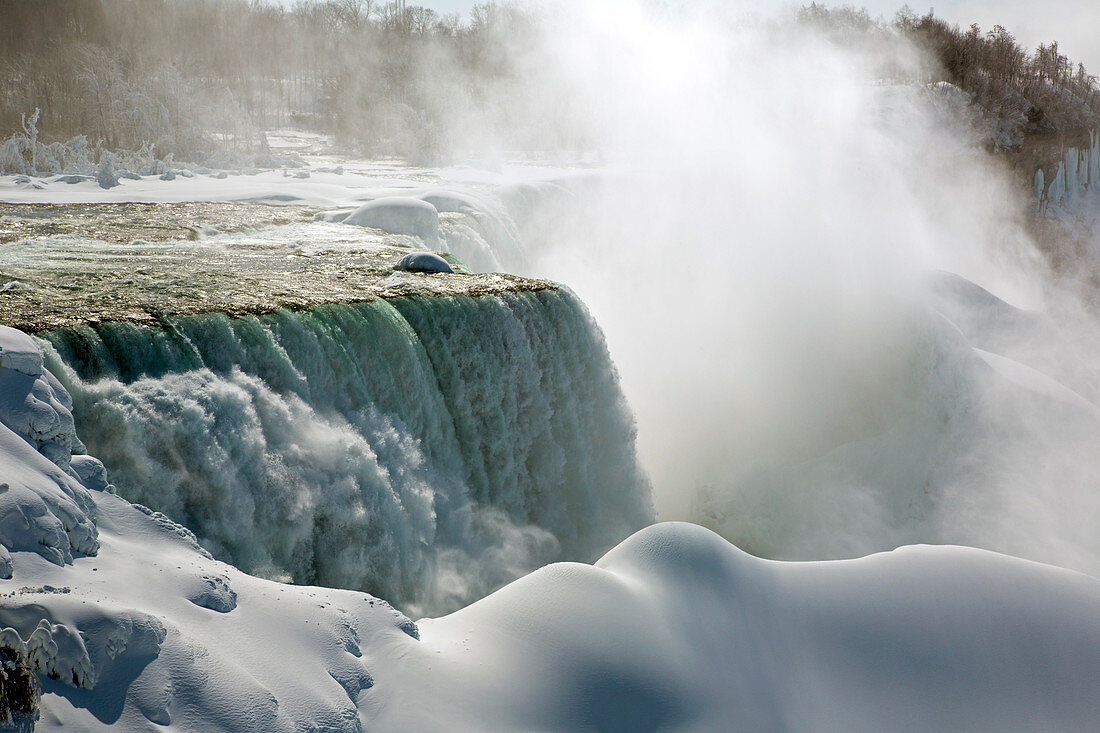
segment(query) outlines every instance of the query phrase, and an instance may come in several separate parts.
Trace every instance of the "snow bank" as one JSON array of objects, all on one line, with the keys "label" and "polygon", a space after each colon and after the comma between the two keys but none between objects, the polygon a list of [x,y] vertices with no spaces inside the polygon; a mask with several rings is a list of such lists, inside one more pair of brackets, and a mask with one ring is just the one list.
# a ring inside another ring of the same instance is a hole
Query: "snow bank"
[{"label": "snow bank", "polygon": [[942,547],[914,547],[853,561],[790,564],[755,560],[701,527],[670,523],[642,530],[592,566],[572,564],[551,565],[448,617],[420,623],[422,642],[380,660],[375,678],[401,702],[381,707],[372,727],[378,730],[605,730],[902,731],[1085,730],[1100,717],[1095,681],[1100,670],[1100,583],[1088,577],[976,550]]},{"label": "snow bank", "polygon": [[[705,529],[685,524],[659,524],[636,533],[592,566],[570,562],[548,566],[449,616],[415,624],[383,602],[362,593],[262,581],[211,559],[113,494],[95,494],[103,532],[102,554],[66,567],[51,566],[29,553],[15,554],[16,575],[38,586],[0,586],[8,594],[0,611],[0,638],[27,647],[43,680],[42,717],[37,730],[147,730],[151,723],[180,730],[249,731],[334,730],[410,731],[771,730],[822,732],[1088,730],[1100,716],[1100,581],[1068,571],[967,548],[920,546],[846,562],[783,563],[752,558]],[[194,589],[213,584],[237,594],[233,608],[211,608],[195,602]]]},{"label": "snow bank", "polygon": [[114,495],[98,492],[95,497],[103,531],[103,546],[99,557],[80,559],[64,569],[45,563],[30,553],[14,554],[16,579],[1,587],[6,597],[0,611],[0,640],[25,647],[43,685],[42,714],[36,730],[148,730],[151,724],[182,730],[227,731],[294,731],[306,728],[358,732],[370,717],[373,652],[391,637],[408,638],[415,625],[384,602],[359,593],[283,585],[250,577],[201,553],[180,535]]}]

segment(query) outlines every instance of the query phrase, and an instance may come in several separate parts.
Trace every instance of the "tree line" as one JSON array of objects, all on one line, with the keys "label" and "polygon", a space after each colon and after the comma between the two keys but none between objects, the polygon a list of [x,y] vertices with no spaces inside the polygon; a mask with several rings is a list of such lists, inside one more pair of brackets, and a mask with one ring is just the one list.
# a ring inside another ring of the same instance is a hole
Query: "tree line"
[{"label": "tree line", "polygon": [[[226,150],[253,149],[262,144],[260,131],[290,124],[333,134],[344,144],[364,153],[432,157],[468,129],[518,131],[524,126],[504,125],[501,117],[512,114],[501,101],[511,96],[522,99],[524,65],[517,50],[536,44],[534,18],[516,5],[489,2],[475,6],[468,20],[397,0],[302,0],[290,7],[237,0],[0,0],[0,134],[20,131],[24,119],[38,109],[37,129],[43,140],[61,140],[80,135],[108,149],[135,149],[151,143],[158,154],[193,160]],[[522,147],[522,138],[504,142]]]},{"label": "tree line", "polygon": [[1020,144],[1029,138],[1049,141],[1054,139],[1073,145],[1087,144],[1089,131],[1100,129],[1100,91],[1096,76],[1090,75],[1083,64],[1073,62],[1062,53],[1056,41],[1040,45],[1033,52],[1023,48],[1010,31],[999,24],[985,32],[976,24],[962,28],[934,15],[932,11],[920,16],[904,5],[891,22],[872,19],[866,11],[845,7],[830,10],[814,3],[799,11],[798,22],[824,31],[833,38],[843,42],[887,35],[899,36],[924,52],[932,63],[923,67],[923,82],[944,81],[963,89],[988,113],[1018,126]]},{"label": "tree line", "polygon": [[[289,8],[256,0],[0,0],[0,139],[16,133],[49,144],[83,135],[82,150],[146,150],[151,157],[202,162],[264,148],[263,130],[292,126],[331,134],[346,150],[367,155],[398,155],[420,162],[435,161],[469,141],[490,141],[506,149],[584,149],[588,141],[567,87],[556,87],[546,62],[554,31],[545,17],[523,5],[492,0],[475,6],[467,19],[396,0],[300,0]],[[1100,127],[1100,101],[1096,78],[1064,56],[1054,41],[1029,52],[1001,25],[984,32],[976,25],[961,29],[929,13],[919,17],[905,6],[891,22],[872,19],[866,11],[845,7],[828,9],[814,3],[799,10],[795,21],[843,44],[870,43],[881,52],[903,38],[934,60],[920,81],[947,81],[967,91],[985,109],[1019,127],[1020,135],[1087,138],[1086,131]],[[909,73],[904,65],[882,67],[883,78]],[[35,114],[34,135],[21,133]]]}]

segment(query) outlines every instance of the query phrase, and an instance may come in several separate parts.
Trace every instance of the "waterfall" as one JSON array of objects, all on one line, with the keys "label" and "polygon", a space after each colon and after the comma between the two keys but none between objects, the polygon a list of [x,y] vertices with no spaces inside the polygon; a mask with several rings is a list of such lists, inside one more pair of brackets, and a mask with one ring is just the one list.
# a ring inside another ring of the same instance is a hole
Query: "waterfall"
[{"label": "waterfall", "polygon": [[119,493],[184,523],[215,556],[252,573],[307,583],[367,590],[417,612],[437,613],[458,607],[543,563],[560,559],[589,560],[653,519],[649,483],[636,461],[633,418],[622,396],[602,335],[576,297],[564,289],[479,296],[407,297],[235,318],[216,313],[164,318],[155,326],[110,322],[42,333],[47,365],[72,395],[78,431],[89,452],[103,460]]}]

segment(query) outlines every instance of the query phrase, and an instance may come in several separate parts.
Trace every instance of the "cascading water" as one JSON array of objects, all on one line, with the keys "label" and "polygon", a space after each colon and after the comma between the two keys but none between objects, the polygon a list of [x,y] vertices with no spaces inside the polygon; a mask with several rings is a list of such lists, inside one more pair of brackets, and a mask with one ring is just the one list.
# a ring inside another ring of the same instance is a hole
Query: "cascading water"
[{"label": "cascading water", "polygon": [[217,314],[165,317],[156,327],[118,322],[44,332],[48,367],[72,394],[79,433],[90,452],[103,460],[120,494],[170,515],[190,528],[215,555],[247,571],[309,583],[364,589],[418,612],[448,611],[552,559],[589,559],[653,519],[648,482],[635,460],[633,423],[601,335],[575,296],[565,290],[549,289],[479,296],[413,296],[237,318]]}]

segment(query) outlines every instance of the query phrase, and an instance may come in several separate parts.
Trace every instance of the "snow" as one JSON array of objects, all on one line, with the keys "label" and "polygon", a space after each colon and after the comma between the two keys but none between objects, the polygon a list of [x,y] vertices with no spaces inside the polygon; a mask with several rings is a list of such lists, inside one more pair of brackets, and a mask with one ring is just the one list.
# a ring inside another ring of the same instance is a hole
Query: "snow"
[{"label": "snow", "polygon": [[384,197],[416,198],[425,193],[456,188],[470,196],[471,189],[494,189],[511,182],[553,180],[577,173],[574,168],[527,164],[506,165],[493,172],[464,167],[429,169],[376,161],[356,161],[337,168],[316,165],[308,169],[310,177],[306,179],[284,174],[283,170],[221,171],[177,176],[171,181],[160,180],[160,174],[141,176],[137,180],[122,178],[117,186],[104,190],[93,176],[67,176],[71,183],[63,182],[61,177],[0,176],[0,200],[9,203],[69,203],[229,201],[268,203],[275,205],[294,204],[322,207],[356,207]]},{"label": "snow", "polygon": [[[407,620],[384,603],[363,594],[286,585],[247,576],[200,553],[180,535],[114,495],[96,494],[97,509],[101,517],[103,546],[98,557],[82,560],[68,572],[55,573],[30,557],[18,555],[11,593],[0,613],[0,624],[42,650],[33,659],[41,674],[56,672],[58,680],[43,679],[43,714],[38,730],[68,729],[97,730],[111,725],[123,730],[146,730],[151,722],[178,730],[241,731],[292,731],[309,724],[333,730],[359,730],[355,687],[370,688],[370,656],[358,648],[360,633],[366,640],[406,635]],[[25,580],[33,575],[40,586],[27,588]]]},{"label": "snow", "polygon": [[20,331],[6,326],[0,326],[0,368],[13,370],[32,377],[39,377],[43,371],[43,360],[41,350],[30,336]]},{"label": "snow", "polygon": [[385,706],[377,729],[518,730],[760,730],[827,731],[1085,729],[1100,712],[1094,679],[1100,668],[1100,586],[1090,578],[989,553],[961,548],[914,547],[853,561],[793,564],[762,561],[748,556],[706,530],[687,524],[660,524],[638,532],[594,565],[552,565],[449,617],[420,623],[422,643],[407,657],[378,669],[379,687],[390,674],[398,674],[401,705]]},{"label": "snow", "polygon": [[[913,547],[848,562],[780,563],[752,558],[706,530],[688,524],[658,524],[636,534],[593,565],[566,563],[547,566],[455,614],[416,625],[367,594],[265,582],[210,560],[111,494],[97,494],[103,541],[101,554],[64,569],[45,566],[26,553],[16,555],[16,580],[34,574],[43,586],[21,589],[0,608],[0,624],[38,651],[32,656],[41,671],[55,670],[58,681],[45,680],[41,729],[145,729],[150,722],[176,729],[292,731],[313,725],[334,730],[410,731],[757,730],[822,731],[965,730],[1086,730],[1100,713],[1100,583],[1083,575],[982,551],[953,547]],[[236,593],[236,603],[213,609],[195,601],[194,589],[215,587]]]}]

